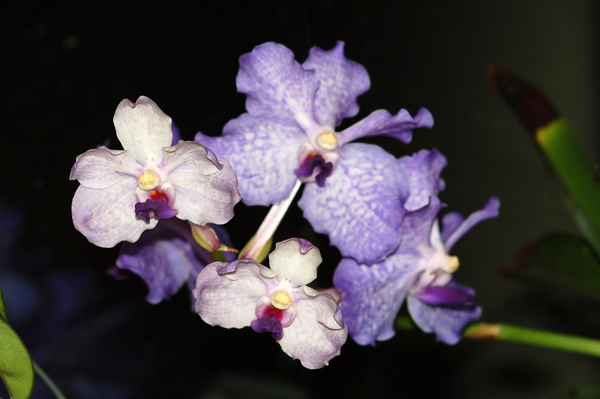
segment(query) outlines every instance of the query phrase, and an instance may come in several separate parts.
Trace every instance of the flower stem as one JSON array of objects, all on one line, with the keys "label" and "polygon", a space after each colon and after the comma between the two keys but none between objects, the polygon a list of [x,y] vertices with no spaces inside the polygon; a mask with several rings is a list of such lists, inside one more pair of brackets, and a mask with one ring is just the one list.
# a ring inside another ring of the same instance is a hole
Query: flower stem
[{"label": "flower stem", "polygon": [[600,357],[600,340],[539,330],[504,324],[480,323],[476,323],[466,328],[463,332],[463,337],[471,339],[480,339],[499,340],[519,343],[572,352],[585,354],[593,356]]},{"label": "flower stem", "polygon": [[[593,356],[600,357],[600,340],[534,329],[499,323],[474,323],[465,328],[462,334],[463,338],[480,340],[484,339],[492,341],[502,341],[513,342],[570,352],[579,353]],[[407,330],[417,330],[418,328],[409,316],[400,316],[395,323],[396,328]]]},{"label": "flower stem", "polygon": [[66,399],[66,398],[52,380],[36,362],[33,362],[33,366],[35,371],[53,393],[57,399]]},{"label": "flower stem", "polygon": [[287,211],[298,191],[301,185],[300,180],[297,180],[295,185],[292,190],[289,197],[277,204],[273,205],[254,236],[252,238],[240,252],[239,258],[242,259],[247,258],[254,259],[259,262],[263,260],[258,258],[260,258],[264,252],[265,246],[270,243],[270,241],[274,233]]}]

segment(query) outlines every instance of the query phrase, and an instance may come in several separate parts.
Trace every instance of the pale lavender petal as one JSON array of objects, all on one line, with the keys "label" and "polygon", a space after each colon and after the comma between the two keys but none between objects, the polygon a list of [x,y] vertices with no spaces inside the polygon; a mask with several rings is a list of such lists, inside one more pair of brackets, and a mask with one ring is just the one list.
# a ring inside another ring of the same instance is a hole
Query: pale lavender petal
[{"label": "pale lavender petal", "polygon": [[298,301],[307,301],[315,312],[317,321],[323,325],[330,329],[339,329],[344,327],[344,323],[342,313],[337,301],[331,294],[323,293],[304,285],[302,288],[306,297],[295,301],[294,303],[298,303]]},{"label": "pale lavender petal", "polygon": [[[195,309],[205,322],[211,325],[217,325],[227,328],[239,328],[250,326],[252,321],[256,318],[256,304],[261,297],[269,295],[266,279],[261,274],[261,269],[265,267],[252,260],[243,259],[235,261],[229,264],[222,262],[214,262],[205,267],[199,274],[193,294],[196,299]],[[229,273],[220,274],[219,270],[225,266]]]},{"label": "pale lavender petal", "polygon": [[337,135],[340,145],[360,138],[378,135],[386,135],[394,137],[406,143],[410,142],[412,138],[412,129],[419,128],[431,128],[433,125],[433,118],[430,112],[422,107],[413,119],[407,110],[401,109],[397,114],[392,116],[387,110],[376,110],[364,119],[341,132]]},{"label": "pale lavender petal", "polygon": [[436,197],[431,197],[428,205],[416,211],[407,212],[402,222],[402,245],[395,253],[399,253],[415,255],[419,254],[423,255],[421,251],[426,247],[432,247],[431,238],[432,229],[436,228],[437,220],[437,216],[440,210],[446,206]]},{"label": "pale lavender petal", "polygon": [[448,238],[463,222],[465,218],[461,213],[457,212],[451,212],[447,214],[442,218],[442,227],[441,236],[442,242],[446,242]]},{"label": "pale lavender petal", "polygon": [[400,226],[404,212],[402,205],[408,193],[406,178],[398,166],[394,157],[377,146],[358,143],[345,145],[339,150],[340,160],[332,175],[328,178],[324,188],[314,184],[307,184],[299,203],[306,217],[317,232],[329,235],[331,244],[337,246],[344,257],[351,257],[361,263],[369,264],[380,260],[394,250],[399,245],[401,232]]},{"label": "pale lavender petal", "polygon": [[304,70],[299,63],[295,61],[293,52],[281,44],[270,42],[255,47],[251,53],[247,53],[240,57],[240,69],[236,80],[238,91],[247,95],[246,108],[251,115],[269,118],[275,117],[289,123],[295,122],[306,131],[315,125],[313,114],[313,102],[319,82],[313,71]]},{"label": "pale lavender petal", "polygon": [[314,117],[319,124],[333,128],[339,125],[343,119],[355,116],[359,110],[356,100],[362,94],[369,90],[370,84],[369,75],[363,66],[347,59],[344,54],[344,43],[340,41],[331,51],[325,51],[317,47],[311,48],[308,59],[302,65],[304,69],[314,69],[320,82],[314,102]]},{"label": "pale lavender petal", "polygon": [[444,182],[440,179],[440,175],[447,162],[444,156],[434,149],[433,151],[423,150],[411,156],[402,157],[398,161],[405,169],[409,180],[410,194],[404,205],[407,210],[415,210],[423,207],[427,205],[431,196],[437,196],[439,192],[443,190],[444,186]]},{"label": "pale lavender petal", "polygon": [[216,155],[209,149],[203,145],[196,142],[188,141],[180,141],[177,145],[163,148],[163,159],[159,167],[164,174],[169,175],[177,170],[179,171],[183,170],[187,173],[199,173],[203,175],[209,175],[218,172],[222,167]]},{"label": "pale lavender petal", "polygon": [[[475,212],[470,215],[457,226],[456,225],[457,217],[452,217],[448,222],[444,221],[444,230],[442,233],[442,239],[445,245],[447,252],[450,252],[451,248],[458,240],[461,237],[475,225],[484,220],[497,217],[499,212],[500,202],[497,197],[491,197],[485,205],[483,209]],[[446,230],[446,228],[452,226],[453,230]]]},{"label": "pale lavender petal", "polygon": [[306,140],[306,134],[295,125],[286,125],[271,118],[256,118],[244,113],[239,117],[228,122],[224,129],[222,137],[212,137],[197,133],[195,140],[206,145],[210,148],[221,158],[229,162],[238,176],[238,187],[244,203],[251,206],[256,205],[266,206],[278,203],[289,197],[297,179],[294,170],[299,166],[298,157],[299,146]]},{"label": "pale lavender petal", "polygon": [[290,282],[295,287],[308,284],[317,278],[317,268],[322,261],[320,250],[305,240],[299,241],[299,239],[292,238],[284,241],[276,243],[274,251],[269,254],[269,264],[271,269],[276,273],[280,280],[284,279]]},{"label": "pale lavender petal", "polygon": [[450,345],[455,344],[460,341],[462,332],[466,324],[479,318],[481,314],[481,309],[478,305],[467,309],[456,309],[440,306],[431,306],[419,300],[416,296],[410,295],[407,300],[409,313],[414,321],[424,332],[436,334],[438,340]]},{"label": "pale lavender petal", "polygon": [[405,255],[392,255],[380,263],[369,266],[357,264],[354,260],[346,258],[341,261],[334,274],[334,284],[342,293],[342,301],[340,305],[344,316],[344,320],[354,341],[361,345],[374,345],[376,340],[387,340],[395,335],[394,324],[397,314],[410,290],[418,277],[419,258]]},{"label": "pale lavender petal", "polygon": [[77,190],[73,198],[72,209],[73,221],[76,229],[80,231],[90,242],[101,247],[110,248],[122,241],[136,242],[143,231],[155,227],[157,220],[153,219],[147,222],[136,217],[135,210],[135,204],[137,200],[135,192],[137,185],[137,179],[126,179],[103,189],[93,189],[81,186]]},{"label": "pale lavender petal", "polygon": [[191,243],[175,235],[168,229],[161,230],[160,226],[144,233],[136,243],[124,243],[117,261],[118,267],[132,271],[141,277],[147,284],[149,291],[146,300],[151,303],[158,303],[176,293],[188,280],[192,271],[197,271],[195,277],[204,265],[200,263]]},{"label": "pale lavender petal", "polygon": [[174,146],[178,144],[182,139],[179,128],[178,127],[173,121],[172,123],[172,131],[173,135],[171,145]]},{"label": "pale lavender petal", "polygon": [[281,346],[283,351],[294,359],[299,359],[304,367],[311,369],[317,369],[326,366],[331,359],[340,354],[341,346],[346,342],[348,332],[346,327],[335,329],[328,328],[319,322],[315,311],[308,300],[304,300],[293,303],[297,313],[293,323],[284,329],[283,337],[278,341]]},{"label": "pale lavender petal", "polygon": [[173,133],[171,126],[171,118],[164,113],[153,101],[144,96],[140,96],[135,104],[126,98],[118,106],[113,119],[115,126],[118,138],[124,149],[130,151],[134,159],[143,166],[149,162],[153,162],[157,164],[161,161],[163,155],[162,148],[171,146]]},{"label": "pale lavender petal", "polygon": [[132,177],[136,180],[143,171],[143,167],[135,161],[130,152],[121,150],[111,150],[105,147],[99,147],[101,148],[89,150],[78,156],[70,174],[70,180],[77,180],[85,187],[96,189],[102,189]]},{"label": "pale lavender petal", "polygon": [[233,207],[241,199],[237,187],[237,178],[230,165],[226,162],[217,160],[216,156],[202,145],[194,142],[181,141],[177,146],[164,149],[164,157],[162,170],[168,171],[168,182],[174,186],[176,194],[173,206],[178,212],[177,218],[201,225],[208,223],[224,224],[234,216]]}]

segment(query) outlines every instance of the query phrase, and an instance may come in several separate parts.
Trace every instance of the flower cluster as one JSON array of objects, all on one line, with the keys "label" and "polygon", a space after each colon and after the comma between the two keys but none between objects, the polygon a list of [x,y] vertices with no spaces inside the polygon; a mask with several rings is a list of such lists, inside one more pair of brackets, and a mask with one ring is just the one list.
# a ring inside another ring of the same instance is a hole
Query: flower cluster
[{"label": "flower cluster", "polygon": [[459,267],[458,257],[449,255],[450,250],[459,238],[478,222],[498,215],[499,201],[493,196],[482,209],[465,218],[457,213],[449,213],[443,219],[443,228],[441,233],[437,218],[439,212],[444,206],[436,196],[445,185],[438,175],[447,162],[439,152],[423,150],[415,155],[399,159],[398,164],[409,175],[411,193],[405,204],[407,213],[402,221],[402,240],[395,252],[381,262],[368,266],[347,257],[341,261],[334,275],[334,284],[343,294],[342,307],[351,336],[359,345],[374,344],[376,340],[386,340],[394,336],[394,320],[406,298],[409,311],[414,321],[423,331],[436,333],[439,340],[449,344],[457,343],[465,324],[479,317],[482,310],[476,305],[474,289],[460,285],[453,280],[452,275]]},{"label": "flower cluster", "polygon": [[[434,119],[424,107],[413,116],[403,108],[395,114],[379,109],[346,129],[335,131],[342,121],[359,113],[357,98],[368,90],[371,82],[364,67],[345,58],[342,41],[330,51],[313,48],[304,64],[296,61],[292,52],[278,43],[264,43],[240,58],[237,90],[247,96],[246,112],[225,125],[219,138],[198,133],[193,142],[173,140],[171,121],[150,99],[141,96],[135,104],[123,99],[114,117],[117,135],[125,150],[93,149],[79,156],[70,174],[81,183],[72,202],[75,227],[97,246],[110,247],[125,240],[116,266],[137,273],[149,286],[148,302],[158,303],[187,284],[193,292],[195,310],[206,323],[227,328],[251,327],[255,332],[269,332],[287,354],[309,368],[321,368],[339,353],[349,334],[361,346],[394,337],[394,322],[404,301],[417,326],[448,344],[457,343],[464,325],[481,314],[473,289],[459,284],[452,277],[459,265],[458,257],[448,254],[457,240],[478,222],[498,215],[499,201],[493,196],[482,209],[466,218],[455,212],[443,216],[440,230],[438,216],[445,206],[438,197],[445,185],[439,176],[447,161],[437,150],[426,150],[398,159],[378,146],[352,141],[381,134],[408,143],[415,128],[432,128]],[[326,293],[309,287],[321,262],[320,250],[298,237],[279,242],[269,256],[269,268],[260,264],[266,246],[301,184],[305,186],[298,204],[316,232],[326,234],[343,257],[334,274],[334,288]],[[233,207],[240,199],[247,204],[274,207],[238,259],[224,258],[222,252],[229,244],[224,232],[208,224],[224,224],[233,217]]]},{"label": "flower cluster", "polygon": [[269,255],[270,269],[250,259],[241,259],[231,263],[215,262],[209,265],[199,274],[196,287],[193,292],[196,302],[196,311],[208,324],[231,328],[238,328],[250,326],[257,332],[269,331],[282,347],[283,351],[292,357],[300,359],[304,366],[311,369],[326,366],[329,360],[340,353],[341,346],[345,343],[348,332],[343,322],[341,312],[335,299],[329,294],[322,294],[306,285],[316,279],[316,270],[322,260],[319,250],[307,241],[300,239],[291,239],[277,244],[275,250]]}]

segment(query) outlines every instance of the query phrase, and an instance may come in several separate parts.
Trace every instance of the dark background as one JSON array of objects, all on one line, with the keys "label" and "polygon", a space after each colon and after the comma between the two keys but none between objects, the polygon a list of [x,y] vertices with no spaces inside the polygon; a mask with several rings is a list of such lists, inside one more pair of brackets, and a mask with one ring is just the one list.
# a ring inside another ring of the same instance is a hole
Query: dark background
[{"label": "dark background", "polygon": [[[8,2],[0,13],[1,144],[0,159],[3,252],[0,273],[10,317],[38,363],[51,374],[69,398],[122,398],[334,397],[557,398],[576,387],[600,383],[600,363],[595,359],[513,344],[464,341],[452,348],[436,342],[433,336],[400,331],[394,339],[364,348],[349,341],[327,369],[312,372],[293,362],[267,337],[250,332],[209,327],[189,311],[188,294],[183,291],[165,304],[151,305],[144,303],[145,288],[139,280],[117,281],[105,273],[119,252],[95,247],[72,227],[69,204],[78,184],[67,179],[76,156],[115,137],[112,116],[121,99],[148,95],[178,124],[184,139],[191,140],[197,131],[219,135],[224,124],[244,111],[244,97],[235,91],[239,56],[266,41],[280,42],[294,51],[299,62],[304,61],[310,47],[332,48],[338,39],[346,42],[346,57],[365,65],[371,76],[371,90],[360,98],[361,113],[344,127],[381,107],[396,113],[400,107],[415,113],[423,105],[433,113],[436,123],[432,131],[417,131],[409,147],[390,139],[372,140],[398,156],[436,147],[448,157],[449,165],[443,175],[448,185],[442,197],[450,209],[468,213],[481,208],[491,194],[502,199],[501,217],[478,226],[452,250],[462,260],[457,279],[476,288],[485,321],[502,322],[598,337],[598,305],[550,287],[507,279],[499,273],[523,244],[551,231],[576,232],[574,225],[560,200],[558,186],[538,155],[532,140],[486,82],[485,67],[492,62],[514,71],[544,88],[571,122],[592,159],[597,161],[597,7],[594,1],[354,1],[277,1],[117,2]],[[326,286],[340,256],[324,237],[315,235],[294,204],[275,240],[299,235],[316,243],[324,254],[320,283]],[[235,218],[226,226],[238,248],[248,240],[266,212],[237,205]],[[33,397],[49,397],[45,387],[38,381]]]}]

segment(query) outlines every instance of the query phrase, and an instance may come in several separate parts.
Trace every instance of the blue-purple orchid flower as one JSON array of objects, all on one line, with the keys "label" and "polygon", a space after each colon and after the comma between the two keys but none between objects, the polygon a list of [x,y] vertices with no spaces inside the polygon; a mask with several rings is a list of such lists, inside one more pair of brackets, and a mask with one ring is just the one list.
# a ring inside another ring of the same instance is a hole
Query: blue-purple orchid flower
[{"label": "blue-purple orchid flower", "polygon": [[152,100],[142,96],[134,103],[126,99],[119,104],[114,116],[117,137],[125,150],[111,150],[105,147],[90,150],[79,156],[71,171],[70,180],[79,180],[80,184],[73,199],[72,210],[74,225],[91,242],[102,247],[111,247],[122,241],[135,242],[145,230],[154,228],[160,219],[175,217],[200,225],[209,223],[224,224],[233,217],[233,207],[240,200],[235,173],[227,162],[220,160],[205,146],[194,142],[181,141],[172,147],[171,118],[164,114]]},{"label": "blue-purple orchid flower", "polygon": [[[204,266],[214,261],[213,255],[207,250],[203,248],[194,240],[189,224],[175,218],[160,221],[156,228],[143,233],[138,241],[134,243],[123,243],[116,265],[118,268],[131,271],[141,277],[147,285],[149,292],[146,299],[149,303],[155,304],[174,295],[187,283],[190,292],[194,289],[197,277]],[[219,233],[221,241],[229,242],[223,230],[214,225],[215,230]]]},{"label": "blue-purple orchid flower", "polygon": [[319,250],[303,239],[290,239],[276,244],[276,248],[269,256],[270,269],[250,259],[241,259],[230,263],[215,262],[205,267],[199,275],[193,295],[196,299],[196,310],[206,323],[227,328],[240,328],[250,326],[257,332],[270,332],[279,343],[285,353],[295,359],[299,359],[306,368],[314,369],[326,366],[331,359],[339,354],[341,346],[346,342],[348,331],[343,322],[341,311],[335,299],[329,294],[320,293],[306,285],[316,279],[316,269],[322,260]]},{"label": "blue-purple orchid flower", "polygon": [[428,110],[422,108],[414,118],[403,108],[395,116],[384,110],[377,110],[361,121],[340,132],[334,130],[343,120],[358,114],[357,97],[370,89],[370,79],[364,67],[345,58],[343,42],[328,52],[314,46],[304,64],[296,63],[293,53],[282,45],[270,42],[259,46],[240,58],[240,69],[237,79],[238,91],[247,95],[246,108],[248,112],[231,121],[225,126],[221,137],[210,137],[198,132],[195,140],[212,148],[218,156],[230,162],[238,176],[242,200],[249,205],[265,205],[278,204],[294,194],[299,182],[308,183],[298,204],[315,230],[328,235],[332,244],[338,247],[343,255],[368,264],[378,261],[396,249],[401,238],[400,223],[405,212],[402,204],[408,193],[406,181],[395,172],[396,158],[377,146],[350,142],[359,138],[385,134],[409,143],[414,128],[431,127],[434,121]]},{"label": "blue-purple orchid flower", "polygon": [[465,325],[480,316],[481,309],[475,302],[475,294],[472,288],[460,285],[453,280],[452,274],[459,266],[458,257],[448,255],[456,241],[476,224],[483,220],[498,216],[499,204],[498,198],[492,197],[482,209],[465,218],[457,213],[449,213],[443,219],[443,227],[440,233],[437,219],[439,211],[444,207],[436,195],[444,188],[444,182],[438,177],[446,164],[445,158],[436,151],[423,150],[415,155],[399,159],[396,170],[401,169],[409,176],[410,195],[405,204],[407,212],[402,222],[402,241],[396,251],[381,262],[368,266],[351,259],[343,259],[336,270],[333,283],[342,293],[341,307],[352,338],[361,345],[374,344],[376,340],[387,340],[395,335],[394,322],[403,303],[406,298],[409,312],[415,322],[423,331],[436,334],[439,341],[455,345],[460,339],[460,334]]}]

